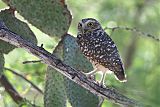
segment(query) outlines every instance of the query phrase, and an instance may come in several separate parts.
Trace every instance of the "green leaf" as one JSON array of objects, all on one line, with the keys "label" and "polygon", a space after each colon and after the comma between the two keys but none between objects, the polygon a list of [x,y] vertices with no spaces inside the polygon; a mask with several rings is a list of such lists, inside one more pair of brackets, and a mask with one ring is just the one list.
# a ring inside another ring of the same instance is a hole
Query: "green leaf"
[{"label": "green leaf", "polygon": [[[76,39],[74,37],[67,35],[69,36],[65,36],[64,41],[64,62],[69,65],[78,70],[85,71],[83,72],[88,72],[92,70],[93,69],[91,64],[83,55],[79,49],[77,43],[76,44]],[[97,107],[99,102],[98,97],[91,93],[87,90],[78,85],[70,80],[66,78],[65,77],[65,81],[66,91],[67,95],[72,106],[73,107]]]},{"label": "green leaf", "polygon": [[[12,11],[9,9],[4,9],[6,10],[2,10],[0,13],[0,20],[3,21],[8,28],[8,29],[21,36],[25,39],[32,42],[36,44],[37,42],[37,40],[34,34],[30,29],[27,24],[21,21],[15,17],[13,11]],[[9,44],[1,40],[0,41],[0,52],[3,53],[7,54],[15,48],[15,46]]]},{"label": "green leaf", "polygon": [[[47,107],[66,107],[66,96],[64,82],[63,75],[54,69],[50,67],[48,67],[46,74],[45,92],[44,95],[44,106]],[[54,51],[53,53],[58,57],[62,57],[63,49],[61,46],[62,45],[58,45]]]},{"label": "green leaf", "polygon": [[51,36],[61,36],[65,34],[68,30],[70,25],[71,19],[71,15],[67,8],[67,7],[62,0],[10,0],[9,3],[12,7],[15,7],[18,12],[27,20],[33,25],[35,26],[42,31],[47,34]]},{"label": "green leaf", "polygon": [[1,76],[3,71],[4,65],[4,57],[2,53],[0,53],[0,76]]}]

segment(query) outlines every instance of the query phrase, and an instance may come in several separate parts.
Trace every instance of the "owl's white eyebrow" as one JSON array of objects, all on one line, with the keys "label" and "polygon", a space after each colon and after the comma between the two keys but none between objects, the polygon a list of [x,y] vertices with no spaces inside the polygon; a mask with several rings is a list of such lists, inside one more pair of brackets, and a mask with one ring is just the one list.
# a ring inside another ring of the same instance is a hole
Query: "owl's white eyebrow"
[{"label": "owl's white eyebrow", "polygon": [[89,22],[93,22],[95,21],[87,20],[85,23],[87,24]]}]

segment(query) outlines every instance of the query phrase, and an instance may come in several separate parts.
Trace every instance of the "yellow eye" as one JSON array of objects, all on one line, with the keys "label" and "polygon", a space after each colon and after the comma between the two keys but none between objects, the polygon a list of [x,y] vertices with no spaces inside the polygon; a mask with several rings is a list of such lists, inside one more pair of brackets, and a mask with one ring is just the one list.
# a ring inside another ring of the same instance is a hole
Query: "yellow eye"
[{"label": "yellow eye", "polygon": [[92,22],[90,22],[86,25],[89,27],[93,27],[94,23]]}]

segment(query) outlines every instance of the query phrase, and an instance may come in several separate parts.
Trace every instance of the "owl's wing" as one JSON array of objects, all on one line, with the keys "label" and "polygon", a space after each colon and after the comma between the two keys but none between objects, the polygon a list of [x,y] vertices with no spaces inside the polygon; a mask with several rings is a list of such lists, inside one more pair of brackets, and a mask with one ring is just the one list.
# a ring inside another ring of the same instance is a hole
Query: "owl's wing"
[{"label": "owl's wing", "polygon": [[96,44],[95,46],[96,50],[95,48],[96,51],[97,49],[96,54],[101,56],[97,57],[94,58],[98,61],[96,62],[98,62],[105,67],[114,72],[114,73],[119,80],[122,81],[126,80],[126,78],[123,65],[122,61],[116,46],[115,44],[109,36],[104,32],[102,36],[98,36],[100,37],[99,47],[96,47]]}]

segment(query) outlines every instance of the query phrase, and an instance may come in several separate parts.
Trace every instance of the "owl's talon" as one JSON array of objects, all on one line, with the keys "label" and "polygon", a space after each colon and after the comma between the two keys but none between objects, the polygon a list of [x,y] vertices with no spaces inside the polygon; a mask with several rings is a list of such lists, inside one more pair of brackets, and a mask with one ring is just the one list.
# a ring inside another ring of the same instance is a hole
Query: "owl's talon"
[{"label": "owl's talon", "polygon": [[100,87],[105,88],[106,88],[105,84],[105,80],[106,72],[103,72],[102,77],[100,81],[97,81],[97,83]]},{"label": "owl's talon", "polygon": [[86,77],[92,80],[94,80],[94,75],[93,75],[86,73],[85,72]]},{"label": "owl's talon", "polygon": [[88,78],[92,80],[95,80],[94,75],[97,71],[97,69],[96,67],[93,71],[86,73],[84,73],[87,77]]},{"label": "owl's talon", "polygon": [[107,87],[103,84],[99,85],[103,88],[105,88]]},{"label": "owl's talon", "polygon": [[97,81],[97,83],[100,87],[105,88],[106,88],[105,84],[100,81],[101,82]]}]

